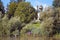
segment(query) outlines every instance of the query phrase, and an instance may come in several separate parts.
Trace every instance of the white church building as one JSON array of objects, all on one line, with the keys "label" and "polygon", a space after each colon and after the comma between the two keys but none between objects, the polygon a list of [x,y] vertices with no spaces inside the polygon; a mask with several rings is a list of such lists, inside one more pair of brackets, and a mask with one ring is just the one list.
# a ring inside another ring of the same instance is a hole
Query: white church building
[{"label": "white church building", "polygon": [[37,20],[35,21],[40,21],[40,13],[44,11],[47,11],[53,9],[53,7],[49,6],[44,6],[40,5],[39,7],[38,5],[36,11],[37,9]]}]

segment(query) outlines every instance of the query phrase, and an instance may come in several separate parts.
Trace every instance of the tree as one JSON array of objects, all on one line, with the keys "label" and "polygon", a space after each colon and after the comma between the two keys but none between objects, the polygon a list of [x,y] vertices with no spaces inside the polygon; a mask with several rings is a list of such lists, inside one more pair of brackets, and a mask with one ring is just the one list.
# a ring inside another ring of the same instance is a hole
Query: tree
[{"label": "tree", "polygon": [[12,33],[16,30],[20,31],[19,32],[18,31],[19,35],[22,28],[21,24],[22,26],[22,23],[20,23],[20,18],[18,17],[12,17],[9,21],[7,27],[8,25],[8,28],[11,36],[11,34],[14,34]]},{"label": "tree", "polygon": [[26,0],[18,0],[18,2],[24,2]]},{"label": "tree", "polygon": [[4,15],[4,11],[5,12],[3,4],[1,0],[0,1],[0,10],[3,15]]},{"label": "tree", "polygon": [[7,10],[8,14],[8,16],[10,19],[13,15],[14,17],[14,13],[17,7],[17,3],[15,2],[11,2],[9,6],[8,7],[8,12]]},{"label": "tree", "polygon": [[53,6],[56,7],[60,7],[60,0],[54,0],[53,2]]},{"label": "tree", "polygon": [[[55,9],[43,12],[39,15],[41,15],[40,18],[41,20],[42,18],[42,22],[41,25],[45,30],[43,31],[48,31],[49,35],[49,36],[53,36],[57,33],[60,33],[60,7],[56,8]],[[50,34],[49,31],[50,27],[51,29]],[[52,28],[51,26],[52,24]]]},{"label": "tree", "polygon": [[17,0],[10,0],[10,4],[12,2],[17,2]]},{"label": "tree", "polygon": [[17,3],[21,2],[25,2],[25,0],[9,0],[12,2],[17,2]]},{"label": "tree", "polygon": [[55,19],[54,16],[54,12],[56,11],[50,10],[49,11],[45,11],[40,14],[40,19],[42,20],[41,23],[41,27],[43,34],[43,35],[50,36],[48,37],[53,36],[53,29],[54,25],[53,24]]},{"label": "tree", "polygon": [[19,16],[20,17],[20,21],[23,22],[27,23],[34,19],[35,15],[35,9],[29,4],[31,3],[25,2],[20,2],[18,5],[18,6],[14,14],[14,16]]}]

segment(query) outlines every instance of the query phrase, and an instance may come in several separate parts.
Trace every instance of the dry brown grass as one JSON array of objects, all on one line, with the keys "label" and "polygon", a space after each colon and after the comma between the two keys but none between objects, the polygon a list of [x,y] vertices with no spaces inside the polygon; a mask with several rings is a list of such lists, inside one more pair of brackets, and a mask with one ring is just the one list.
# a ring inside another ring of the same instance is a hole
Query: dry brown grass
[{"label": "dry brown grass", "polygon": [[60,37],[50,37],[42,36],[44,37],[36,35],[35,36],[31,35],[22,35],[19,37],[8,37],[10,36],[6,37],[0,37],[0,40],[60,40]]}]

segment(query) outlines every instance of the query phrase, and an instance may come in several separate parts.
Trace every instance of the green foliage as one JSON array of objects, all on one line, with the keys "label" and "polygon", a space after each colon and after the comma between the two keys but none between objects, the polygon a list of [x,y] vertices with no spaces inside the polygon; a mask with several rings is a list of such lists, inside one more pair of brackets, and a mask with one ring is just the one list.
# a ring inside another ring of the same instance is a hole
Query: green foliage
[{"label": "green foliage", "polygon": [[25,2],[25,0],[10,0],[10,2],[14,2],[18,3],[21,2]]},{"label": "green foliage", "polygon": [[[20,26],[24,26],[25,24],[22,24],[22,23],[27,23],[27,22],[30,22],[31,20],[33,20],[34,17],[35,15],[35,9],[30,5],[30,3],[27,2],[21,2],[18,4],[18,7],[17,7],[17,3],[13,2],[10,3],[10,5],[8,6],[8,13],[9,15],[5,14],[3,18],[0,18],[0,33],[2,35],[2,34],[7,34],[7,35],[10,35],[10,31],[12,29],[15,28],[15,30],[17,29],[18,27],[20,27]],[[11,19],[8,19],[8,16],[14,15],[14,17],[11,18]],[[36,26],[40,26],[37,23]],[[16,32],[14,31],[13,34]],[[1,17],[2,15],[0,15]],[[17,9],[16,8],[17,8]]]},{"label": "green foliage", "polygon": [[40,28],[40,23],[38,23],[32,24],[30,23],[28,24],[24,27],[23,28],[21,31],[21,34],[24,34],[30,32],[34,35],[37,34],[37,35],[41,35],[41,29],[40,31],[41,26]]},{"label": "green foliage", "polygon": [[56,7],[60,7],[60,0],[54,0],[53,2],[53,6]]},{"label": "green foliage", "polygon": [[2,23],[0,19],[0,37],[2,34]]},{"label": "green foliage", "polygon": [[1,17],[0,24],[0,36],[3,35],[10,35],[10,31],[14,26],[15,30],[19,27],[17,26],[21,26],[20,19],[19,17],[13,17],[9,20],[6,14],[2,19]]},{"label": "green foliage", "polygon": [[0,21],[2,17],[2,13],[0,11]]},{"label": "green foliage", "polygon": [[19,16],[20,18],[21,23],[22,22],[26,22],[25,23],[29,22],[34,19],[35,13],[35,9],[29,4],[31,3],[25,2],[20,2],[18,5],[18,6],[14,14],[14,16]]},{"label": "green foliage", "polygon": [[44,31],[42,31],[43,35],[49,36],[51,32],[52,34],[53,32],[54,28],[53,30],[54,24],[53,24],[55,20],[55,15],[56,15],[54,10],[48,10],[50,11],[45,11],[40,14],[40,19],[42,19],[41,26],[43,28],[40,28]]},{"label": "green foliage", "polygon": [[1,17],[0,24],[0,33],[3,33],[1,35],[6,34],[10,33],[7,31],[9,31],[7,26],[8,22],[8,18],[6,14],[2,19]]},{"label": "green foliage", "polygon": [[16,31],[12,32],[13,35],[19,35],[19,31],[18,30],[14,30]]},{"label": "green foliage", "polygon": [[[42,22],[41,25],[42,25],[43,29],[46,29],[44,30],[45,33],[47,31],[49,36],[49,33],[52,33],[54,36],[53,31],[55,32],[55,34],[58,32],[58,33],[60,33],[59,29],[60,29],[60,24],[59,24],[60,23],[59,21],[60,21],[60,8],[59,7],[52,10],[47,11],[43,12],[40,14],[40,19],[42,19]],[[53,29],[53,28],[55,28]],[[51,31],[50,30],[51,29]],[[58,31],[56,32],[56,31]],[[49,31],[48,30],[49,30]],[[50,31],[50,32],[49,31]],[[46,34],[47,34],[47,33]]]},{"label": "green foliage", "polygon": [[21,35],[22,34],[26,33],[31,32],[31,34],[36,35],[36,34],[42,36],[49,36],[49,35],[52,31],[54,19],[51,17],[47,19],[41,23],[32,23],[28,24],[24,27],[23,28],[21,31]]},{"label": "green foliage", "polygon": [[53,36],[54,39],[59,40],[60,40],[60,34],[57,34]]},{"label": "green foliage", "polygon": [[3,2],[0,0],[0,13],[1,11],[3,15],[5,11],[4,8]]},{"label": "green foliage", "polygon": [[51,17],[54,17],[55,14],[53,13],[56,11],[52,10],[48,10],[50,11],[45,11],[40,13],[40,19],[44,20],[43,21]]},{"label": "green foliage", "polygon": [[54,19],[51,17],[47,19],[41,23],[41,27],[42,31],[43,34],[41,35],[49,36],[49,34],[53,31],[52,27],[53,29],[53,25]]},{"label": "green foliage", "polygon": [[15,2],[11,2],[9,6],[8,4],[8,14],[14,16],[14,13],[17,7],[17,3]]},{"label": "green foliage", "polygon": [[54,30],[58,32],[56,33],[60,33],[60,7],[56,8],[55,9],[55,16],[56,14],[55,18],[56,20],[55,24],[55,28],[57,29]]},{"label": "green foliage", "polygon": [[17,29],[17,28],[20,24],[20,18],[18,17],[13,17],[9,20],[8,24],[9,30],[14,27]]}]

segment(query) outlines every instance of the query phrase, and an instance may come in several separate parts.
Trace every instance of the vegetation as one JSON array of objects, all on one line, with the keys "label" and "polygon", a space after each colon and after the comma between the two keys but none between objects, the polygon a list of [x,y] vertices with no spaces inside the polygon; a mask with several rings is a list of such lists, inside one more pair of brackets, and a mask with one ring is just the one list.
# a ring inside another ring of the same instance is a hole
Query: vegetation
[{"label": "vegetation", "polygon": [[[40,21],[37,21],[33,19],[36,18],[37,15],[36,15],[36,11],[33,7],[29,2],[19,2],[18,4],[17,2],[14,1],[14,2],[12,1],[12,2],[10,2],[10,4],[8,5],[8,9],[7,12],[3,15],[3,11],[0,11],[0,38],[1,36],[5,37],[5,36],[11,36],[12,38],[14,37],[17,36],[18,39],[18,36],[21,38],[21,40],[28,40],[28,38],[30,38],[29,40],[35,40],[36,39],[36,40],[40,40],[41,39],[41,40],[60,40],[60,1],[59,0],[55,0],[53,1],[53,5],[54,7],[50,8],[48,10],[43,11],[40,13]],[[22,39],[23,37],[24,39]],[[35,39],[33,39],[34,37]],[[1,7],[0,8],[1,9]],[[6,14],[6,13],[8,13]],[[0,5],[1,6],[1,5]],[[3,10],[3,9],[2,9]],[[12,36],[13,36],[13,37]],[[37,38],[37,39],[36,38]]]},{"label": "vegetation", "polygon": [[53,6],[56,7],[60,7],[60,0],[53,0]]},{"label": "vegetation", "polygon": [[14,16],[15,11],[17,7],[17,3],[15,2],[11,2],[9,6],[8,7],[8,11],[7,12],[9,16],[7,17],[12,18],[10,17]]},{"label": "vegetation", "polygon": [[31,3],[25,2],[20,2],[18,5],[18,6],[14,14],[14,16],[19,16],[20,17],[20,21],[23,22],[27,23],[34,19],[35,15],[35,9],[29,4]]},{"label": "vegetation", "polygon": [[30,32],[31,34],[36,35],[41,35],[39,33],[41,32],[40,27],[40,23],[34,23],[36,24],[32,23],[27,24],[24,28],[23,26],[23,29],[21,30],[21,34],[25,34],[24,33],[26,34]]}]

